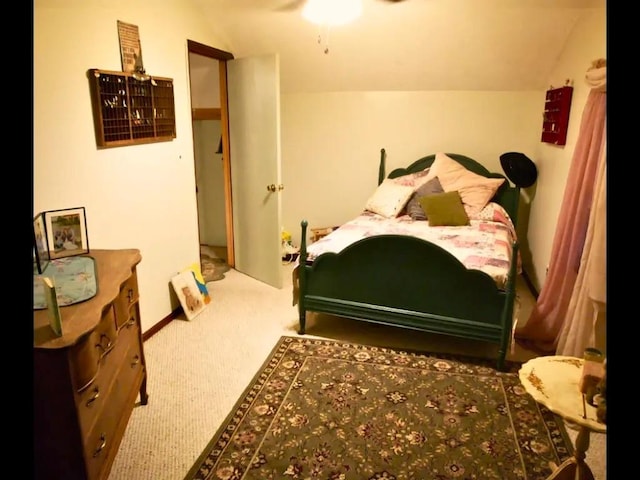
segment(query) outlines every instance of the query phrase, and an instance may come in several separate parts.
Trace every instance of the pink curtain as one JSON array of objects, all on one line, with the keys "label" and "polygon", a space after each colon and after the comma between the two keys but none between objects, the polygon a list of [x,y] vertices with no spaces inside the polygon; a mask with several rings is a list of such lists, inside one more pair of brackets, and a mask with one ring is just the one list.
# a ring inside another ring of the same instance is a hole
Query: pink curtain
[{"label": "pink curtain", "polygon": [[605,149],[603,149],[602,156],[598,169],[594,199],[581,264],[567,312],[565,321],[559,334],[556,355],[582,357],[586,347],[594,347],[606,354],[606,333],[605,329],[606,321],[606,162]]},{"label": "pink curtain", "polygon": [[589,93],[582,116],[580,129],[568,177],[561,209],[556,227],[548,273],[537,301],[527,322],[515,331],[516,341],[527,348],[543,353],[555,353],[557,348],[560,335],[567,320],[567,315],[580,269],[595,191],[598,180],[598,168],[601,161],[605,162],[606,120],[606,62],[602,59],[595,62],[586,75],[587,82],[594,87]]}]

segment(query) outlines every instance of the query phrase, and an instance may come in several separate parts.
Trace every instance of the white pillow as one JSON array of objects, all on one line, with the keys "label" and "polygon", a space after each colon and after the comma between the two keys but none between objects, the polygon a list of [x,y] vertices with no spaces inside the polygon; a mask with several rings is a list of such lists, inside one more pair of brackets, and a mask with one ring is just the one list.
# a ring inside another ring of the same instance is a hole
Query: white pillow
[{"label": "white pillow", "polygon": [[404,207],[415,190],[412,186],[400,185],[396,183],[391,179],[385,179],[377,188],[373,194],[368,200],[364,209],[388,218],[396,217]]},{"label": "white pillow", "polygon": [[464,204],[470,208],[467,211],[473,214],[480,212],[492,198],[505,180],[504,178],[488,178],[470,171],[450,157],[443,153],[436,153],[435,159],[430,168],[428,180],[437,176],[445,192],[458,191]]},{"label": "white pillow", "polygon": [[425,169],[415,173],[409,174],[394,178],[392,182],[402,185],[414,187],[414,191],[425,183],[429,172],[429,168]]}]

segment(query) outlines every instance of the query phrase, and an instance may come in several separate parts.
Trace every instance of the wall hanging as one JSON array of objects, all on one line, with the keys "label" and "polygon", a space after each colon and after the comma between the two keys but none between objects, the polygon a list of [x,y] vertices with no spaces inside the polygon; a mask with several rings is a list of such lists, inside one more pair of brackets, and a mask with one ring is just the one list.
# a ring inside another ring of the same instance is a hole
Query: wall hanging
[{"label": "wall hanging", "polygon": [[543,120],[541,140],[543,142],[558,145],[565,145],[572,97],[573,87],[568,85],[569,79],[566,86],[554,89],[552,85],[546,93],[545,102],[545,108],[543,114]]},{"label": "wall hanging", "polygon": [[176,136],[173,78],[152,76],[146,73],[143,62],[138,26],[117,20],[122,67],[122,72],[92,68],[88,70],[97,148],[114,147],[173,140]]}]

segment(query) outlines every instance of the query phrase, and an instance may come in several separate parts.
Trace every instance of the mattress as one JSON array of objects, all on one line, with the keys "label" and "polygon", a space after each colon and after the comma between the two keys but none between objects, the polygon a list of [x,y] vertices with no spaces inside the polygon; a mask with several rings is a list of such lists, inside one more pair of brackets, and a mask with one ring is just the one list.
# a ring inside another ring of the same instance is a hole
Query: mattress
[{"label": "mattress", "polygon": [[[439,246],[449,252],[469,269],[481,270],[495,280],[499,288],[503,288],[507,281],[512,254],[512,246],[517,237],[513,223],[504,208],[497,203],[491,202],[477,215],[470,215],[470,226],[430,226],[427,220],[414,220],[408,215],[403,215],[393,218],[387,218],[369,211],[363,211],[360,215],[345,223],[328,235],[307,246],[308,255],[307,263],[311,262],[320,255],[326,252],[339,252],[356,241],[375,235],[388,234],[407,235],[421,238]],[[518,257],[518,273],[520,273],[520,262]]]}]

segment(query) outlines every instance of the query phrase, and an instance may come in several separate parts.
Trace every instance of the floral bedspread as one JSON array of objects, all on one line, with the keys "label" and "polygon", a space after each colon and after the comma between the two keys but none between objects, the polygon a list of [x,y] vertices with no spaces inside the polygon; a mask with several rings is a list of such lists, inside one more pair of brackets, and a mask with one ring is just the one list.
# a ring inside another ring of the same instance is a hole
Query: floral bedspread
[{"label": "floral bedspread", "polygon": [[[307,247],[309,261],[326,252],[338,252],[358,240],[375,235],[386,234],[410,235],[429,241],[447,250],[468,268],[480,270],[491,276],[500,288],[504,287],[508,275],[512,252],[512,245],[516,238],[515,228],[506,210],[497,203],[490,202],[482,211],[474,215],[469,215],[470,226],[454,226],[430,227],[428,221],[414,220],[408,215],[402,215],[396,218],[388,218],[366,211],[342,225],[338,229]],[[294,269],[294,304],[297,303],[296,286],[297,275]],[[520,271],[520,262],[518,257],[518,274]]]}]

